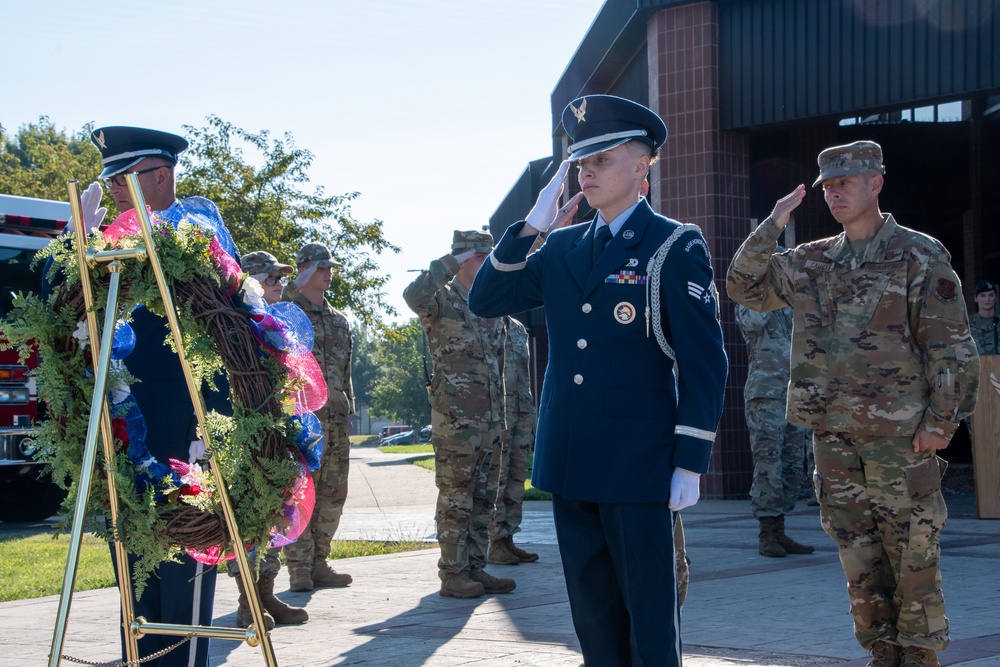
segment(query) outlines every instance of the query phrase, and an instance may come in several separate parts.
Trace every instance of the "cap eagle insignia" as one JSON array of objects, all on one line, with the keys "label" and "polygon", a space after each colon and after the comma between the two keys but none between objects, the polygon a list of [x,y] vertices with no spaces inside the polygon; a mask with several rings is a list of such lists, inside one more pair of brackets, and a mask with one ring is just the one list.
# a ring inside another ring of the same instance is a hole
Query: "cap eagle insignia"
[{"label": "cap eagle insignia", "polygon": [[575,107],[571,102],[569,105],[571,111],[579,123],[585,122],[585,116],[587,104],[587,100],[583,99],[579,107]]},{"label": "cap eagle insignia", "polygon": [[103,129],[95,138],[95,140],[101,150],[104,150],[106,147],[106,142],[104,136]]}]

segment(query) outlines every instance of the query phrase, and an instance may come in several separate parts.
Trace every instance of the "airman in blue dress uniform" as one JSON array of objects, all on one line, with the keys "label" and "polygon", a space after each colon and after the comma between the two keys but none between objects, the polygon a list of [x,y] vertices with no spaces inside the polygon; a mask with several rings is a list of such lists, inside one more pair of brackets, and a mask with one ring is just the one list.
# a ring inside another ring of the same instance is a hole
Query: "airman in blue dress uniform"
[{"label": "airman in blue dress uniform", "polygon": [[[214,203],[202,198],[176,199],[174,169],[180,153],[188,147],[187,139],[152,129],[114,126],[95,129],[90,138],[102,153],[101,175],[120,213],[133,208],[124,179],[125,174],[136,173],[146,204],[161,217],[174,223],[182,217],[190,223],[202,226],[215,235],[221,246],[238,261],[234,245]],[[165,319],[140,306],[132,314],[132,327],[136,337],[136,349],[124,360],[129,372],[139,380],[130,387],[146,423],[148,449],[161,463],[173,458],[183,461],[199,457],[205,450],[196,432],[197,420],[177,354],[164,343],[169,333]],[[217,570],[182,554],[175,562],[164,562],[148,580],[142,595],[134,602],[134,614],[150,621],[186,625],[211,625]],[[208,663],[209,639],[194,637],[186,644],[142,664],[152,667],[205,667]],[[206,408],[226,414],[232,413],[227,399],[229,386],[225,377],[216,376],[217,391],[204,393]],[[146,634],[138,643],[140,656],[147,657],[177,643],[176,637]],[[93,216],[84,203],[84,222]],[[101,201],[98,193],[93,206]]]},{"label": "airman in blue dress uniform", "polygon": [[[469,296],[470,309],[481,317],[497,317],[545,305],[550,357],[543,382],[532,484],[553,494],[554,516],[575,627],[587,665],[680,665],[681,653],[673,551],[674,513],[697,502],[699,475],[706,472],[721,410],[728,367],[718,316],[717,294],[707,245],[699,229],[655,214],[640,194],[642,184],[666,137],[666,126],[654,112],[627,99],[592,94],[573,101],[563,113],[563,125],[575,144],[526,219],[511,226],[480,270]],[[570,162],[578,163],[581,191],[557,211],[557,203]],[[562,227],[574,214],[582,195],[599,214],[591,223]],[[537,253],[528,254],[537,234],[553,230]],[[600,237],[611,234],[605,249]]]}]

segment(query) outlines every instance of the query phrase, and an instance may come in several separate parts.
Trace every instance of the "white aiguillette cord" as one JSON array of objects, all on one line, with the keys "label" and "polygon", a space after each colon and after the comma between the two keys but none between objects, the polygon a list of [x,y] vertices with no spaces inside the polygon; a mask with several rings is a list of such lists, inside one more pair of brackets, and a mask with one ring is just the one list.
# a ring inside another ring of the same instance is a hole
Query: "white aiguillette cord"
[{"label": "white aiguillette cord", "polygon": [[[662,321],[660,315],[660,298],[651,299],[651,294],[659,295],[661,280],[662,266],[673,245],[680,236],[690,231],[701,232],[700,228],[693,224],[681,224],[660,247],[650,259],[647,265],[646,298],[645,314],[646,318],[646,333],[648,338],[651,323],[654,334],[659,345],[667,357],[676,362],[675,352],[668,342],[662,328]],[[713,281],[711,288],[714,293],[715,287]]]}]

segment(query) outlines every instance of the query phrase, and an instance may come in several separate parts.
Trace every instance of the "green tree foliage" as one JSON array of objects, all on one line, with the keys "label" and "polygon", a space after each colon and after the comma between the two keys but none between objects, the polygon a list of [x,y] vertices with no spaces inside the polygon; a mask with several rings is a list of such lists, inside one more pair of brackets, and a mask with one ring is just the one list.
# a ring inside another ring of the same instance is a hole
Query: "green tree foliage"
[{"label": "green tree foliage", "polygon": [[[327,298],[338,307],[352,312],[361,322],[381,327],[386,315],[396,315],[395,309],[386,302],[383,288],[389,277],[379,270],[377,258],[381,253],[401,251],[384,237],[382,221],[362,222],[354,218],[349,204],[359,193],[328,197],[321,186],[308,192],[313,154],[296,146],[290,133],[280,140],[272,138],[267,130],[254,134],[210,115],[205,127],[184,126],[191,147],[182,154],[177,186],[178,196],[200,195],[216,202],[240,252],[267,250],[286,263],[293,264],[296,251],[307,242],[323,242],[344,266],[336,272]],[[13,137],[0,125],[0,193],[60,200],[67,200],[66,181],[79,180],[84,187],[100,172],[100,154],[89,138],[92,124],[73,135],[57,130],[49,118],[42,116],[37,123],[23,125]],[[106,194],[104,201],[111,219],[116,215],[113,203]]]},{"label": "green tree foliage", "polygon": [[[359,193],[328,197],[320,186],[310,194],[304,190],[309,183],[308,170],[314,158],[310,152],[296,147],[292,136],[286,132],[283,140],[272,139],[266,130],[255,134],[210,115],[206,127],[185,126],[191,146],[181,157],[183,178],[178,183],[179,196],[200,195],[216,202],[241,252],[267,250],[286,263],[294,264],[295,252],[306,242],[324,243],[344,266],[336,272],[328,297],[337,307],[350,310],[365,324],[376,324],[382,320],[381,313],[395,314],[395,310],[387,303],[382,289],[388,280],[373,258],[384,252],[399,252],[399,248],[384,238],[382,221],[361,222],[354,219],[349,204]],[[262,166],[254,166],[245,153],[247,148],[255,154]]]},{"label": "green tree foliage", "polygon": [[373,413],[416,426],[430,423],[430,408],[426,387],[425,367],[428,374],[431,369],[423,329],[416,317],[407,324],[394,327],[388,331],[386,337],[377,343],[379,363],[377,379],[371,393],[371,409]]},{"label": "green tree foliage", "polygon": [[372,328],[362,324],[351,327],[353,344],[352,355],[352,385],[357,406],[371,406],[371,394],[377,380],[379,364],[378,349]]},{"label": "green tree foliage", "polygon": [[41,116],[38,122],[22,126],[13,137],[0,125],[0,193],[65,201],[69,199],[66,184],[70,179],[88,183],[100,170],[100,153],[90,140],[91,125],[86,126],[73,136],[57,129],[47,116]]}]

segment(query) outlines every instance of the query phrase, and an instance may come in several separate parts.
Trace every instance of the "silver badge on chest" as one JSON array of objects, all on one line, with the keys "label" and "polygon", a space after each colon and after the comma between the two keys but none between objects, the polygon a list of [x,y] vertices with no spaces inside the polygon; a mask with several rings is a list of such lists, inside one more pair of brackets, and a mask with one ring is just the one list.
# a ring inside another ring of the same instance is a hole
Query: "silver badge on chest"
[{"label": "silver badge on chest", "polygon": [[630,302],[619,302],[614,308],[613,317],[614,315],[615,320],[621,324],[628,324],[634,321],[636,316],[636,309]]}]

